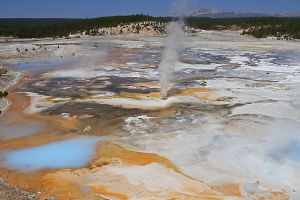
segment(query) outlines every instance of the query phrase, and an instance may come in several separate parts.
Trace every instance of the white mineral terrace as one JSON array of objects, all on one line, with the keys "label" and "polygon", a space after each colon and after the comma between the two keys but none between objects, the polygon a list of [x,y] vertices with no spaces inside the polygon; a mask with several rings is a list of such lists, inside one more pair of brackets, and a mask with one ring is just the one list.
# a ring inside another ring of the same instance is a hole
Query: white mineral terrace
[{"label": "white mineral terrace", "polygon": [[[17,71],[23,72],[23,76],[15,86],[10,89],[8,99],[11,107],[2,115],[0,126],[0,176],[9,182],[26,190],[41,192],[41,197],[54,196],[61,200],[74,199],[94,199],[100,197],[104,199],[204,199],[237,199],[296,200],[300,199],[300,51],[300,43],[296,41],[279,41],[242,36],[237,32],[212,32],[205,31],[187,36],[178,52],[178,58],[174,65],[174,73],[168,84],[168,98],[163,100],[160,93],[159,74],[158,68],[165,39],[161,36],[107,37],[84,38],[50,41],[46,40],[9,43],[0,46],[1,61]],[[15,52],[16,48],[31,48],[45,45],[49,48],[26,52]]]}]

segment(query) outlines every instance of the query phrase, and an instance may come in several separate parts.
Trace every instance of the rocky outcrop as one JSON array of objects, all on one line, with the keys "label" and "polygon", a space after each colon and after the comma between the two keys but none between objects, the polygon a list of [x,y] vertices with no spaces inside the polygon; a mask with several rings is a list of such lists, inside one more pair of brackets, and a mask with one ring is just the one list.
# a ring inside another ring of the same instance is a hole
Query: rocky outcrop
[{"label": "rocky outcrop", "polygon": [[2,179],[0,179],[0,200],[36,200],[37,198],[36,194],[27,192],[22,190],[19,188],[15,186],[12,186],[8,184]]},{"label": "rocky outcrop", "polygon": [[100,35],[119,35],[136,34],[153,35],[157,35],[165,33],[165,23],[161,23],[148,21],[148,22],[135,23],[120,25],[116,26],[118,27],[105,28],[101,28],[95,31]]},{"label": "rocky outcrop", "polygon": [[8,74],[9,70],[7,67],[0,63],[0,76],[6,76]]},{"label": "rocky outcrop", "polygon": [[[75,38],[80,37],[85,35],[100,36],[105,36],[110,35],[108,36],[117,35],[132,35],[136,34],[148,36],[153,36],[166,34],[165,26],[166,28],[166,23],[151,21],[147,21],[143,22],[126,24],[121,24],[115,27],[109,27],[90,30],[85,31],[81,33],[76,34],[72,34],[68,37],[73,38]],[[195,28],[187,27],[187,26],[183,29],[187,32],[192,33],[200,32],[200,30]]]},{"label": "rocky outcrop", "polygon": [[15,81],[18,76],[19,73],[15,72],[11,70],[7,67],[4,65],[0,63],[0,113],[7,107],[8,103],[6,99],[2,97],[8,96],[7,95],[7,92],[5,92],[6,88]]}]

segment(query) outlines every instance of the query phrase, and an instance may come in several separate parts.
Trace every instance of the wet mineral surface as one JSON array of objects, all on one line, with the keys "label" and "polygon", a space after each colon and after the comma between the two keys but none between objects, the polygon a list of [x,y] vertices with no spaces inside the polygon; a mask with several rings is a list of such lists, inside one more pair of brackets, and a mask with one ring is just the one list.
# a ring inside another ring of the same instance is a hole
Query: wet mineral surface
[{"label": "wet mineral surface", "polygon": [[[163,100],[160,95],[158,66],[163,45],[164,37],[106,38],[92,38],[61,41],[39,41],[13,45],[40,45],[50,49],[38,51],[27,55],[5,56],[5,51],[1,51],[1,58],[5,57],[5,62],[16,70],[22,71],[23,75],[16,84],[9,88],[9,96],[10,108],[1,116],[0,131],[0,175],[6,182],[31,192],[40,192],[41,197],[53,196],[59,199],[268,199],[296,199],[300,197],[300,178],[297,172],[300,166],[300,142],[299,138],[300,122],[300,43],[296,41],[276,41],[269,39],[258,40],[232,32],[203,32],[196,35],[188,35],[170,84],[168,99]],[[59,42],[60,48],[55,48]],[[7,44],[6,49],[12,48]]]}]

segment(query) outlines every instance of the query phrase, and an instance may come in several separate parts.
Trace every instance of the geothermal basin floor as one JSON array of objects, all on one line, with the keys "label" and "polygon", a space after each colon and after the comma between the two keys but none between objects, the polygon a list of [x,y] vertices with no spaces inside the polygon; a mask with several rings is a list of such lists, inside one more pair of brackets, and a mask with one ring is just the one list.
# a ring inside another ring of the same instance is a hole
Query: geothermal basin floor
[{"label": "geothermal basin floor", "polygon": [[[163,48],[164,37],[89,38],[65,40],[61,39],[50,41],[44,40],[7,44],[0,47],[0,61],[23,74],[16,83],[8,88],[10,107],[1,115],[0,132],[0,175],[6,183],[33,193],[41,199],[51,196],[61,200],[74,199],[209,199],[289,199],[296,200],[300,198],[300,179],[298,171],[300,164],[300,88],[300,43],[296,41],[276,41],[269,39],[256,39],[246,36],[241,36],[236,32],[202,32],[195,35],[188,35],[175,67],[175,72],[169,88],[169,98],[163,101],[160,95],[158,66]],[[30,49],[37,47],[35,52],[18,53],[13,50],[17,47]],[[48,46],[47,50],[38,47]]]}]

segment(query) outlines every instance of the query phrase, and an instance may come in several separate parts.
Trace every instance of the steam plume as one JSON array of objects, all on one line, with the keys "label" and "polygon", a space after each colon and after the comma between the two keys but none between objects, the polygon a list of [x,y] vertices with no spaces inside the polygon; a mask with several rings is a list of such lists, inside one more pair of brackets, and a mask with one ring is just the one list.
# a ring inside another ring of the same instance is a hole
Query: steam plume
[{"label": "steam plume", "polygon": [[182,47],[183,42],[184,38],[184,33],[182,29],[184,25],[183,20],[183,14],[184,8],[187,2],[187,0],[180,0],[182,1],[178,1],[173,5],[172,14],[178,18],[179,18],[179,21],[173,21],[169,23],[166,27],[167,32],[168,36],[167,37],[164,45],[164,49],[162,55],[162,59],[159,66],[161,94],[163,99],[167,99],[168,95],[168,86],[170,82],[172,79],[176,63],[179,61],[179,56],[178,54]]}]

